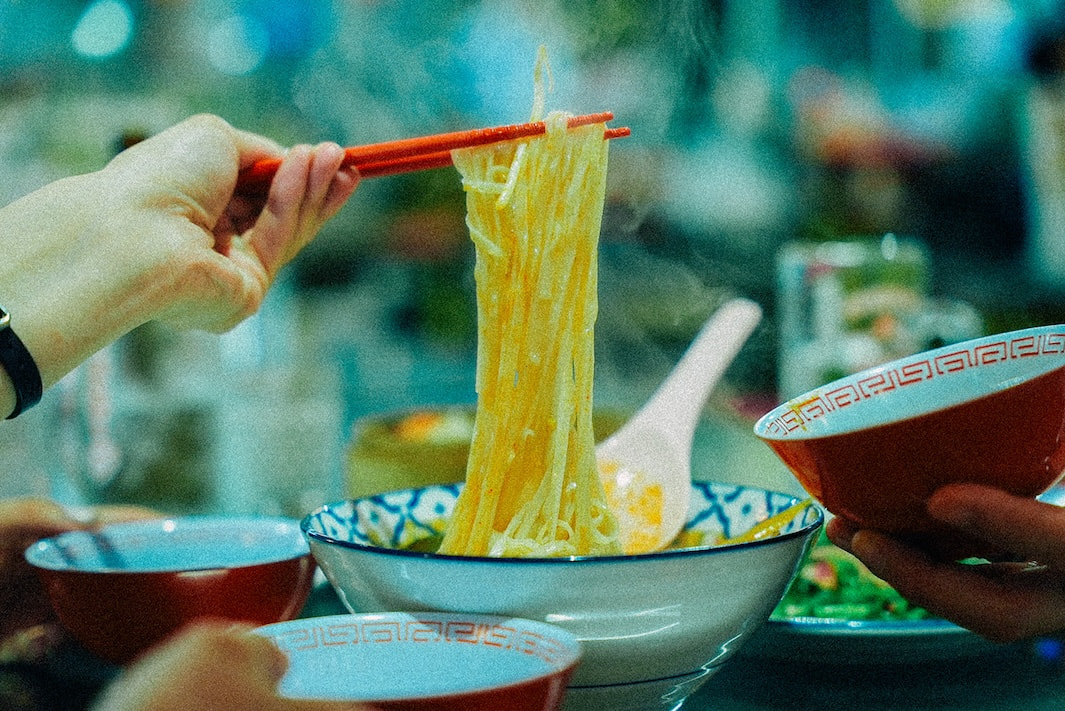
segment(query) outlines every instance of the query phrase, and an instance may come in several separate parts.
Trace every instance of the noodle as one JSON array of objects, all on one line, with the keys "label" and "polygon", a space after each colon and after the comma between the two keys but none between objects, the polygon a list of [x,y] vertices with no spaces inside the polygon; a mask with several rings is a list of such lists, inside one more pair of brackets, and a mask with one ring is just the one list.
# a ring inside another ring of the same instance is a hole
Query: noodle
[{"label": "noodle", "polygon": [[554,111],[546,117],[547,134],[522,141],[456,151],[452,155],[467,194],[467,221],[476,252],[478,344],[476,382],[478,401],[466,481],[440,548],[440,553],[500,556],[564,556],[620,553],[616,521],[609,509],[596,467],[592,419],[593,342],[597,305],[597,248],[604,201],[607,149],[603,124],[566,129],[566,115]]}]

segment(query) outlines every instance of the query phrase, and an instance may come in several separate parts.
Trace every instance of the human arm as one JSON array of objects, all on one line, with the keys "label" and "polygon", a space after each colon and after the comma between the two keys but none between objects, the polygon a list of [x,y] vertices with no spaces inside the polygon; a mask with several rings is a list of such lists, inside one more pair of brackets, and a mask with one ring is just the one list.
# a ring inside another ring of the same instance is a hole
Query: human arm
[{"label": "human arm", "polygon": [[94,704],[93,711],[169,711],[173,709],[196,709],[200,711],[372,711],[369,707],[351,702],[320,702],[285,699],[278,695],[277,686],[287,667],[286,657],[269,639],[248,633],[250,629],[221,622],[202,621],[180,631],[173,639],[147,654],[120,675]]},{"label": "human arm", "polygon": [[[100,171],[56,181],[0,209],[0,303],[11,315],[13,328],[33,356],[47,388],[97,350],[145,322],[156,320],[178,327],[223,332],[256,310],[281,267],[295,256],[344,203],[358,184],[357,173],[340,167],[344,152],[334,144],[294,147],[287,152],[262,137],[235,129],[215,116],[195,116],[124,151]],[[238,170],[266,157],[284,157],[265,200],[235,193]],[[9,376],[0,368],[0,412],[7,414],[14,408],[14,394]]]},{"label": "human arm", "polygon": [[1012,641],[1065,630],[1065,508],[974,484],[953,484],[937,490],[927,504],[929,515],[1011,554],[1012,562],[970,564],[939,561],[878,531],[857,529],[851,522],[836,517],[827,526],[828,537],[838,546],[853,553],[876,575],[883,579],[913,603],[995,641]]}]

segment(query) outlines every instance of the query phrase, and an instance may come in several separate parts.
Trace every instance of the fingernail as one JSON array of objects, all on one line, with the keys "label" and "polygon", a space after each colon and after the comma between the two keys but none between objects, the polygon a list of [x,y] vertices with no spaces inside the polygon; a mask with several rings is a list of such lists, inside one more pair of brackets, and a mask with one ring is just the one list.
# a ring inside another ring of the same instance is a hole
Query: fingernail
[{"label": "fingernail", "polygon": [[833,544],[845,550],[849,550],[851,546],[851,542],[855,531],[852,527],[846,524],[841,519],[832,518],[825,524],[825,534]]},{"label": "fingernail", "polygon": [[313,154],[313,148],[308,144],[298,144],[289,148],[286,154],[286,158],[298,157],[302,159]]},{"label": "fingernail", "polygon": [[868,567],[875,568],[881,554],[880,538],[874,533],[867,531],[857,531],[852,538],[850,544],[852,553],[862,560]]},{"label": "fingernail", "polygon": [[955,527],[964,529],[971,528],[975,515],[972,509],[967,503],[949,495],[933,495],[929,500],[926,506],[926,510],[931,517]]},{"label": "fingernail", "polygon": [[323,142],[316,148],[320,156],[330,161],[341,159],[344,151],[336,142]]},{"label": "fingernail", "polygon": [[225,629],[226,634],[239,635],[248,634],[256,628],[252,625],[244,622],[234,621],[229,624]]}]

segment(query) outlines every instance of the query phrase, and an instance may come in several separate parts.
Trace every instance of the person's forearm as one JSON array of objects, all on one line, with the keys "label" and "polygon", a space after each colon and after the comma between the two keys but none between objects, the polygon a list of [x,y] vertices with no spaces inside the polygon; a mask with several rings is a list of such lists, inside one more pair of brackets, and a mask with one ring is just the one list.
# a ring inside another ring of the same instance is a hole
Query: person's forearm
[{"label": "person's forearm", "polygon": [[[138,284],[138,275],[152,273],[147,267],[147,255],[136,254],[136,246],[125,253],[115,253],[113,232],[123,226],[111,223],[112,211],[97,173],[55,182],[0,209],[0,252],[5,256],[0,265],[0,303],[10,315],[12,327],[34,358],[46,389],[98,349],[152,317],[152,284]],[[9,413],[15,401],[9,378],[5,376],[0,383],[0,403]],[[129,239],[130,246],[143,240]]]},{"label": "person's forearm", "polygon": [[15,397],[13,385],[9,377],[4,369],[0,366],[0,418],[5,417],[14,410],[15,404]]},{"label": "person's forearm", "polygon": [[[357,172],[340,169],[345,154],[337,144],[302,145],[285,152],[264,138],[236,130],[217,117],[195,116],[123,152],[99,171],[54,182],[0,209],[0,304],[10,316],[12,327],[35,361],[46,389],[95,352],[148,320],[157,320],[173,327],[225,331],[256,310],[279,269],[302,249],[351,194],[358,182]],[[240,168],[262,158],[282,158],[266,199],[233,193]],[[15,400],[9,378],[0,378],[0,407],[11,413]]]}]

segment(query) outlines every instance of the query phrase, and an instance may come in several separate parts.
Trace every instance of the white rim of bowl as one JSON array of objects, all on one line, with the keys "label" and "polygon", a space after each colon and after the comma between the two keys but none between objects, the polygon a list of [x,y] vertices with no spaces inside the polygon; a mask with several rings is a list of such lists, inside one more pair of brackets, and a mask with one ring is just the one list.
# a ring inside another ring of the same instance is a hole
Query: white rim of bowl
[{"label": "white rim of bowl", "polygon": [[[787,430],[782,433],[770,431],[770,425],[788,413],[793,413],[845,385],[867,379],[924,360],[931,360],[983,345],[1005,340],[1015,341],[1055,334],[1062,336],[1059,348],[1062,355],[1061,363],[1030,376],[1039,377],[1065,366],[1065,324],[1034,327],[985,336],[935,348],[890,361],[829,382],[795,397],[775,407],[758,419],[753,428],[755,435],[766,441],[792,441],[821,438],[863,431],[877,427],[882,423],[862,424],[826,432],[811,432],[800,428]],[[952,408],[965,403],[974,401],[991,393],[985,393],[975,397],[953,398],[935,407],[918,411],[891,421],[900,421]],[[1044,355],[1042,351],[1031,355]],[[1011,359],[1025,356],[1010,356]]]},{"label": "white rim of bowl", "polygon": [[[606,564],[630,561],[650,561],[667,558],[725,554],[747,548],[774,545],[816,532],[824,522],[824,509],[812,500],[801,515],[809,517],[813,510],[813,518],[794,530],[757,540],[723,545],[708,544],[637,554],[624,554],[601,556],[509,557],[469,556],[381,547],[337,539],[322,532],[310,529],[310,523],[314,517],[331,508],[348,505],[356,501],[372,501],[386,494],[380,494],[361,498],[336,501],[321,506],[304,517],[299,526],[309,541],[327,544],[378,555],[431,560],[447,560],[488,565],[554,565],[580,563],[585,564],[602,563]],[[804,498],[781,492],[720,482],[694,481],[692,486],[726,485],[788,498],[787,506],[801,502]],[[449,485],[431,485],[426,487],[416,487],[412,490],[436,488]]]},{"label": "white rim of bowl", "polygon": [[[94,545],[108,546],[110,536],[134,535],[137,529],[149,528],[155,530],[164,527],[200,529],[214,527],[246,526],[250,523],[258,530],[284,525],[302,533],[300,520],[294,518],[266,516],[187,515],[183,516],[142,519],[108,524],[96,530],[77,530],[67,531],[35,542],[25,549],[24,558],[33,567],[60,572],[123,574],[167,574],[248,568],[298,559],[311,555],[304,536],[305,547],[298,552],[293,548],[288,554],[264,556],[236,564],[206,565],[187,567],[118,566],[114,567],[100,566],[84,567],[72,564],[65,556],[63,544],[72,538],[92,537],[96,534],[102,534],[102,538],[94,539]],[[54,548],[59,559],[58,565],[43,559]],[[107,556],[107,551],[101,551],[101,556]]]},{"label": "white rim of bowl", "polygon": [[[514,616],[472,613],[437,611],[387,611],[364,613],[347,613],[277,622],[256,628],[251,633],[274,638],[273,631],[281,632],[287,629],[298,629],[309,624],[325,625],[353,620],[386,621],[399,617],[416,620],[472,622],[481,624],[516,623],[530,630],[552,636],[563,645],[565,653],[562,660],[552,669],[503,684],[472,687],[465,689],[447,692],[398,697],[382,697],[351,699],[372,704],[394,701],[424,699],[438,699],[522,686],[570,672],[578,665],[583,655],[583,645],[575,634],[559,626],[547,622]],[[349,699],[338,699],[343,703]]]}]

